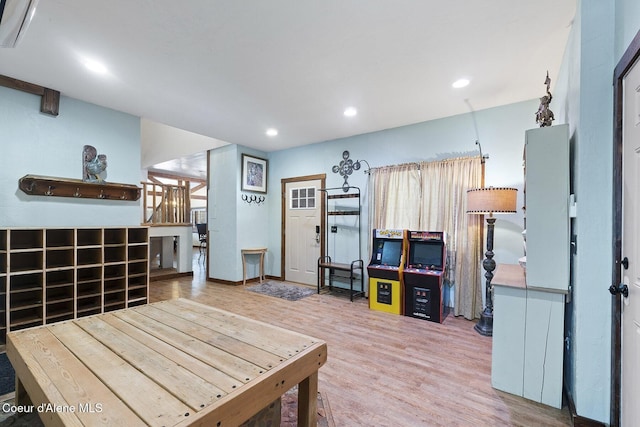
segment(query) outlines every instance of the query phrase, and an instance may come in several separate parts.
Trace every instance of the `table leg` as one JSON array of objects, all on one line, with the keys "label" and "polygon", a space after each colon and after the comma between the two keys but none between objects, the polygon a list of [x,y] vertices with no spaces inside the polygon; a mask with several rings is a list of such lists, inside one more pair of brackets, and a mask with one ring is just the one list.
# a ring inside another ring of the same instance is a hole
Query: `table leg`
[{"label": "table leg", "polygon": [[242,260],[243,276],[243,286],[246,285],[246,268],[245,255],[243,252],[241,256]]},{"label": "table leg", "polygon": [[264,258],[265,254],[266,253],[262,252],[260,254],[260,277],[259,281],[261,284],[264,279]]},{"label": "table leg", "polygon": [[31,400],[27,392],[19,378],[16,376],[15,396],[14,401],[16,406],[27,406],[32,405]]},{"label": "table leg", "polygon": [[317,427],[317,404],[318,382],[318,373],[317,371],[298,384],[298,427]]}]

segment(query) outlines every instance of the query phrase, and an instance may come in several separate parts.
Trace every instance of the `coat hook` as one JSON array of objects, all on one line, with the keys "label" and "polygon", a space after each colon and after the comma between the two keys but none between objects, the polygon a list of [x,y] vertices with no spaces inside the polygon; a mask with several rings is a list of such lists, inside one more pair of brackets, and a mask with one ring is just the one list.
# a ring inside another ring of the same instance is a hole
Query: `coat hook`
[{"label": "coat hook", "polygon": [[253,195],[249,196],[245,194],[242,195],[242,200],[248,203],[248,204],[255,203],[259,205],[265,201],[265,197],[263,196],[259,196]]},{"label": "coat hook", "polygon": [[47,190],[44,194],[48,196],[52,196],[53,195],[53,191],[52,190],[56,187],[49,185],[48,188],[48,192]]}]

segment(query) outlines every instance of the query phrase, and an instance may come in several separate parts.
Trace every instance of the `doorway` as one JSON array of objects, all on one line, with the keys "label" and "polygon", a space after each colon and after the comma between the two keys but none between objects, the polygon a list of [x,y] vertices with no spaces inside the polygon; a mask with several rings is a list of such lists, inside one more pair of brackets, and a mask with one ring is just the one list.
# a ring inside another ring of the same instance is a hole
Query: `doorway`
[{"label": "doorway", "polygon": [[640,416],[640,409],[637,404],[640,394],[640,371],[636,368],[640,357],[640,285],[640,249],[637,238],[640,227],[636,220],[640,214],[640,198],[638,194],[640,187],[640,105],[640,31],[638,33],[617,65],[614,74],[614,213],[613,235],[614,253],[613,284],[610,289],[614,295],[612,299],[612,354],[611,375],[612,379],[611,426],[632,426]]},{"label": "doorway", "polygon": [[317,285],[317,260],[324,251],[324,229],[325,225],[324,216],[324,199],[318,190],[324,187],[326,174],[319,174],[285,179],[281,179],[282,195],[282,237],[281,272],[284,280],[309,285]]}]

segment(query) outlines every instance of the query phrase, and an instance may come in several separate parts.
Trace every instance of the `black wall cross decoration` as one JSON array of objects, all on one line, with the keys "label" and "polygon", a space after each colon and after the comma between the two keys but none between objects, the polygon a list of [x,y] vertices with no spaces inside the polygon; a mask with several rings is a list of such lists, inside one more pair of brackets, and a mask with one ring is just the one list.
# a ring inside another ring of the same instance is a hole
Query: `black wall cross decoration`
[{"label": "black wall cross decoration", "polygon": [[335,173],[339,173],[344,179],[344,184],[343,182],[342,188],[345,193],[349,191],[348,177],[355,171],[359,170],[361,165],[359,160],[354,162],[349,158],[350,152],[345,150],[342,154],[342,159],[339,164],[332,167],[332,171]]}]

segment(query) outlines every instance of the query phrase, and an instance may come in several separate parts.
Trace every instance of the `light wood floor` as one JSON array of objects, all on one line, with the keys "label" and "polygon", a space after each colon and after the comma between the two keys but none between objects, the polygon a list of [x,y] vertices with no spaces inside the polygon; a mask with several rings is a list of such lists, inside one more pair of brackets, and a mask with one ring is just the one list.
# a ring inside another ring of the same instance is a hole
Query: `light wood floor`
[{"label": "light wood floor", "polygon": [[366,298],[351,303],[345,295],[315,295],[293,302],[249,292],[242,287],[207,282],[202,271],[194,271],[194,276],[150,282],[151,302],[180,297],[187,298],[325,340],[328,345],[328,362],[319,370],[319,390],[325,393],[337,427],[374,426],[379,427],[450,426],[571,426],[568,410],[556,410],[491,388],[491,339],[477,334],[473,329],[474,323],[451,315],[441,324],[370,310]]}]

